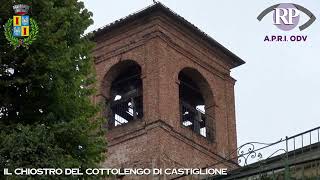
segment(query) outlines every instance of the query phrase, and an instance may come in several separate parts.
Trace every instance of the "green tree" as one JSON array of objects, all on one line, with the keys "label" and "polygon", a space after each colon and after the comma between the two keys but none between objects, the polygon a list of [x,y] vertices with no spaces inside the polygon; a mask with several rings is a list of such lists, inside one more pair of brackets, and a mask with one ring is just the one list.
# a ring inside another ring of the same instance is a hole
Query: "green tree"
[{"label": "green tree", "polygon": [[[50,0],[18,1],[9,0],[0,2],[0,95],[0,171],[7,167],[11,171],[15,168],[22,167],[31,168],[67,168],[74,167],[89,168],[96,167],[104,158],[104,153],[106,145],[102,125],[103,119],[98,117],[99,107],[92,104],[90,100],[94,92],[94,71],[91,53],[93,45],[88,36],[84,36],[84,32],[92,22],[91,13],[85,8],[83,3],[76,0]],[[5,38],[3,24],[14,15],[12,6],[20,3],[32,5],[29,14],[37,23],[40,29],[37,39],[28,49],[21,47],[14,49]]]}]

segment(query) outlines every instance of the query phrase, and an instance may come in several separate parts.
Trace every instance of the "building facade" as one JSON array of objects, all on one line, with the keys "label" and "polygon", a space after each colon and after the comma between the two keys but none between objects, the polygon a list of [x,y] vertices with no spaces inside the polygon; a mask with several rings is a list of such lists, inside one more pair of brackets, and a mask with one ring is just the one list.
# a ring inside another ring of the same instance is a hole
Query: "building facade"
[{"label": "building facade", "polygon": [[[106,123],[108,147],[107,158],[103,165],[104,167],[125,168],[204,168],[225,159],[233,159],[229,156],[237,147],[234,90],[235,81],[230,75],[230,70],[245,62],[187,21],[160,3],[156,3],[150,7],[112,23],[94,32],[94,39],[97,44],[93,52],[98,81],[97,86],[98,92],[93,101],[105,104],[105,111],[101,114],[107,117],[108,123]],[[231,168],[236,165],[231,163],[222,165]]]}]

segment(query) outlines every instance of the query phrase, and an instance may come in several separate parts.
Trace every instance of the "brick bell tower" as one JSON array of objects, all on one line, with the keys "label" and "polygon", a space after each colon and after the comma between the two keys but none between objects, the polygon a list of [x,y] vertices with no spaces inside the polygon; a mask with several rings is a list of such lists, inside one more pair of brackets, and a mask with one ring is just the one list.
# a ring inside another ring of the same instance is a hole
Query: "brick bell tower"
[{"label": "brick bell tower", "polygon": [[97,45],[93,52],[98,81],[97,86],[99,91],[95,98],[96,103],[103,102],[106,106],[103,115],[107,117],[108,123],[106,124],[108,145],[107,159],[102,166],[112,168],[203,168],[226,159],[228,154],[237,148],[234,94],[234,87],[235,81],[230,75],[230,70],[245,62],[196,27],[160,3],[155,4],[106,26],[94,32],[94,38]]}]

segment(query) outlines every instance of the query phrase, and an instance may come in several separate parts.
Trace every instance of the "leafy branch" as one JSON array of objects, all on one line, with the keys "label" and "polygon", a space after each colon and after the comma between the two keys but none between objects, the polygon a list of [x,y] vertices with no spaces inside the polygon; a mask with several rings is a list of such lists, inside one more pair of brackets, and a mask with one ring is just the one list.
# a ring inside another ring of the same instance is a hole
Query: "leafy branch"
[{"label": "leafy branch", "polygon": [[24,43],[22,45],[25,47],[27,47],[33,43],[34,40],[35,42],[38,32],[39,34],[39,28],[36,22],[36,21],[31,18],[30,17],[31,32],[30,31],[29,37],[28,37],[24,39]]},{"label": "leafy branch", "polygon": [[19,47],[20,45],[19,39],[13,36],[12,31],[12,29],[13,19],[9,19],[5,25],[4,24],[5,36],[6,38],[10,43],[12,45],[15,47]]}]

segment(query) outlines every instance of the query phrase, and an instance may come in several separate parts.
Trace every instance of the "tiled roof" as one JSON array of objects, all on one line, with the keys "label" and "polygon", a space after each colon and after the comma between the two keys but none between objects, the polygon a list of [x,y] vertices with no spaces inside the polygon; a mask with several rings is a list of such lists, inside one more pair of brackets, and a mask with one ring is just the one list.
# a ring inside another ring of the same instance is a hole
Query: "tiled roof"
[{"label": "tiled roof", "polygon": [[230,51],[211,37],[209,35],[202,31],[194,25],[170,9],[159,2],[156,3],[141,10],[125,17],[115,21],[105,26],[94,31],[93,32],[94,36],[96,37],[123,25],[127,24],[129,22],[157,11],[161,11],[167,14],[168,16],[173,18],[181,24],[183,25],[199,36],[210,44],[210,45],[219,49],[226,55],[232,59],[232,67],[236,67],[241,65],[245,63],[246,62]]}]

